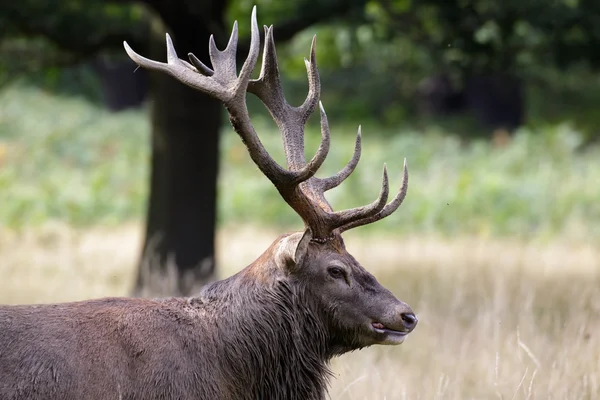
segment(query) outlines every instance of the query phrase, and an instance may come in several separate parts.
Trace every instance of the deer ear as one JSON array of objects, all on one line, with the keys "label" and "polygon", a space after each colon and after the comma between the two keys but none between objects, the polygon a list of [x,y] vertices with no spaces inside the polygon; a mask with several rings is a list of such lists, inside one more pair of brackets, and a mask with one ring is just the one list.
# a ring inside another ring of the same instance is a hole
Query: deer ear
[{"label": "deer ear", "polygon": [[296,265],[301,265],[304,260],[306,255],[308,251],[309,244],[312,238],[312,232],[310,228],[307,228],[299,241],[294,254],[294,261]]},{"label": "deer ear", "polygon": [[277,266],[283,269],[292,270],[302,264],[308,251],[309,244],[312,238],[312,232],[308,227],[301,236],[299,232],[285,237],[280,242],[275,258]]}]

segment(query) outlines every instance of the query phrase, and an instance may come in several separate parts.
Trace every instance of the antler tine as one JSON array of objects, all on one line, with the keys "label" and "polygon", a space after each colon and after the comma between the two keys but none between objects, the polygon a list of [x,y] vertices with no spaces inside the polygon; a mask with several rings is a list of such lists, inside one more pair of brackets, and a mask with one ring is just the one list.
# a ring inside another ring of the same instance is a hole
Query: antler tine
[{"label": "antler tine", "polygon": [[[133,61],[140,66],[148,69],[157,70],[164,72],[171,73],[170,65],[166,63],[155,61],[142,56],[133,51],[125,40],[123,43],[126,52]],[[168,33],[166,33],[167,51],[168,56],[170,52],[169,45],[170,43],[172,47],[172,42]],[[167,61],[170,62],[169,57],[167,57]]]},{"label": "antler tine", "polygon": [[199,60],[192,52],[188,53],[188,57],[193,67],[195,67],[198,72],[204,75],[209,77],[213,75],[214,71]]},{"label": "antler tine", "polygon": [[332,230],[349,224],[356,220],[360,220],[373,217],[382,211],[386,204],[389,193],[389,184],[386,164],[384,164],[382,185],[378,199],[368,205],[351,209],[341,211],[330,214],[330,229]]},{"label": "antler tine", "polygon": [[[256,6],[254,6],[252,11],[251,22],[251,40],[249,52],[248,56],[246,60],[242,66],[239,76],[240,80],[244,82],[244,97],[249,83],[251,75],[257,62],[260,50],[260,38],[257,20],[256,15]],[[232,56],[235,57],[235,51]]]},{"label": "antler tine", "polygon": [[321,102],[319,102],[320,109],[321,131],[321,142],[317,151],[313,157],[301,170],[297,171],[295,182],[300,183],[305,181],[314,176],[325,160],[328,154],[330,147],[330,131],[327,116]]},{"label": "antler tine", "polygon": [[229,101],[232,95],[219,83],[209,77],[198,74],[198,71],[192,68],[190,64],[178,58],[171,39],[168,33],[166,34],[167,64],[149,59],[138,54],[130,47],[126,41],[123,42],[124,48],[131,59],[138,65],[147,69],[164,72],[185,84],[191,87],[209,94],[224,102]]},{"label": "antler tine", "polygon": [[330,139],[329,128],[325,112],[321,104],[321,125],[322,139],[320,147],[314,157],[306,164],[304,153],[304,127],[307,118],[303,115],[308,111],[313,112],[314,108],[311,104],[318,102],[318,91],[320,87],[318,75],[316,71],[316,61],[314,53],[314,38],[310,66],[308,66],[310,93],[317,91],[316,95],[310,94],[310,102],[305,100],[306,107],[294,108],[288,104],[283,93],[280,79],[272,26],[265,27],[265,40],[262,66],[259,78],[249,82],[248,91],[256,95],[262,101],[281,130],[284,143],[284,148],[290,171],[293,175],[293,179],[287,182],[281,182],[281,184],[296,185],[313,177],[326,158],[329,150]]},{"label": "antler tine", "polygon": [[[238,35],[238,22],[234,21],[232,32],[226,48],[224,51],[229,56],[230,60],[232,52],[234,57],[237,49]],[[196,70],[206,76],[210,76],[214,75],[214,71],[199,60],[191,51],[188,55],[191,63]],[[219,57],[219,51],[216,46],[213,35],[211,35],[209,41],[209,55],[214,66],[216,58],[214,57]],[[236,67],[235,60],[233,58],[233,65],[234,73]]]},{"label": "antler tine", "polygon": [[320,84],[320,77],[316,61],[316,35],[314,35],[312,40],[310,54],[310,61],[304,59],[308,77],[309,89],[307,96],[303,104],[298,109],[302,116],[304,123],[312,115],[319,100],[321,87]]},{"label": "antler tine", "polygon": [[347,230],[375,222],[384,218],[396,211],[403,202],[406,196],[408,187],[408,172],[406,158],[404,159],[403,176],[403,180],[399,191],[395,197],[378,213],[368,218],[358,219],[352,221],[344,225],[339,228],[340,233]]},{"label": "antler tine", "polygon": [[277,123],[280,124],[287,105],[279,79],[279,75],[278,64],[274,42],[272,25],[268,27],[264,25],[265,39],[261,70],[258,79],[250,80],[248,87],[248,92],[252,93],[258,97],[265,105]]},{"label": "antler tine", "polygon": [[321,187],[324,192],[332,189],[338,186],[347,178],[352,174],[359,162],[361,154],[361,126],[359,125],[357,136],[356,138],[354,152],[352,157],[344,167],[344,168],[334,175],[330,177],[320,179],[320,183]]},{"label": "antler tine", "polygon": [[211,35],[209,39],[209,54],[214,71],[214,73],[227,82],[235,81],[237,77],[236,62],[236,58],[238,35],[238,25],[236,20],[233,25],[232,32],[227,47],[222,51],[218,49],[215,42],[214,35]]}]

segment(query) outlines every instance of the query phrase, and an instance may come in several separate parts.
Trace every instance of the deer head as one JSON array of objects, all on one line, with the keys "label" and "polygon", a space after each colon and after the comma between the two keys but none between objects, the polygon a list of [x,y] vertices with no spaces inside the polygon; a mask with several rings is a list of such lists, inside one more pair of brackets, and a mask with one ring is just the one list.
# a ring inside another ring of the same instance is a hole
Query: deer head
[{"label": "deer head", "polygon": [[[402,186],[394,198],[387,204],[389,189],[387,171],[383,167],[383,182],[378,198],[369,205],[335,212],[325,198],[325,192],[340,185],[356,168],[361,152],[361,133],[359,128],[353,156],[343,169],[332,177],[320,178],[314,176],[327,156],[330,145],[330,132],[326,114],[319,100],[320,82],[315,53],[315,38],[313,38],[309,60],[305,60],[310,88],[306,100],[298,107],[291,106],[285,99],[280,80],[272,27],[265,27],[265,38],[262,67],[259,79],[250,79],[259,55],[260,38],[254,6],[252,13],[251,36],[249,53],[238,74],[236,67],[237,21],[225,50],[218,50],[212,35],[208,44],[212,68],[207,66],[191,53],[188,54],[190,62],[179,59],[168,33],[166,37],[167,64],[151,60],[136,53],[124,42],[128,56],[141,67],[166,73],[182,83],[220,100],[228,110],[231,124],[246,146],[252,160],[277,189],[281,196],[302,219],[305,225],[305,231],[282,236],[255,262],[239,274],[243,282],[260,282],[259,291],[278,285],[285,285],[291,293],[302,293],[313,300],[322,313],[331,354],[339,354],[354,349],[375,344],[400,344],[417,323],[417,318],[408,305],[398,300],[386,289],[347,252],[341,235],[345,230],[375,222],[390,215],[400,206],[406,195],[408,176],[405,159]],[[281,132],[287,161],[287,169],[280,166],[269,154],[261,142],[250,120],[246,103],[246,92],[256,95],[267,108]],[[304,128],[309,117],[319,105],[322,140],[316,154],[307,163],[304,154]],[[217,284],[210,287],[204,292],[205,297],[215,294],[225,286]]]}]

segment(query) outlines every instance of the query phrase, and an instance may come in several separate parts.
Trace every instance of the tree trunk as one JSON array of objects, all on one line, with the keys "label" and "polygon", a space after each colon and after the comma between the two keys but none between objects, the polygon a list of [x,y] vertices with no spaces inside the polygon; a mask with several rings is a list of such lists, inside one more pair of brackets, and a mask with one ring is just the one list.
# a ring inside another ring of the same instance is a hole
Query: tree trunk
[{"label": "tree trunk", "polygon": [[482,127],[494,131],[494,141],[500,145],[505,145],[509,139],[510,134],[524,123],[525,117],[525,97],[523,81],[516,76],[509,74],[496,72],[484,74],[466,74],[464,88],[459,90],[454,87],[448,75],[444,74],[435,75],[423,81],[418,92],[420,107],[423,113],[434,115],[451,115],[467,111],[473,114]]},{"label": "tree trunk", "polygon": [[[214,247],[216,216],[216,194],[219,157],[219,135],[222,124],[222,105],[211,98],[178,82],[166,74],[150,73],[151,120],[152,124],[152,160],[146,234],[135,291],[137,296],[170,295],[189,295],[212,279],[215,267],[214,260]],[[204,61],[208,60],[208,32],[201,32],[203,26],[184,24],[172,24],[168,29],[181,56],[191,51]],[[152,59],[165,60],[164,27],[158,36],[153,34],[150,55]]]},{"label": "tree trunk", "polygon": [[465,94],[467,105],[482,125],[493,130],[501,129],[511,133],[524,123],[525,117],[525,106],[523,82],[517,77],[510,74],[496,73],[490,73],[488,74],[473,74],[467,78],[465,90]]},{"label": "tree trunk", "polygon": [[131,61],[125,58],[113,60],[106,57],[100,56],[90,63],[98,75],[101,82],[101,88],[105,106],[112,112],[116,112],[131,108],[135,108],[141,106],[146,95],[147,84],[147,72],[143,69],[139,69],[133,75]]}]

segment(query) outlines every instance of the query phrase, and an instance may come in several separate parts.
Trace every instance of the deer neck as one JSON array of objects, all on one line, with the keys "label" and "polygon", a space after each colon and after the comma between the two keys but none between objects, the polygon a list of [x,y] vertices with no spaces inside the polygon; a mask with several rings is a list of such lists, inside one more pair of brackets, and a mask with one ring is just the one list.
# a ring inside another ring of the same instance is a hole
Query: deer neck
[{"label": "deer neck", "polygon": [[311,302],[309,293],[305,288],[291,287],[287,281],[273,277],[266,285],[263,276],[248,269],[226,280],[212,284],[200,295],[204,304],[219,308],[219,321],[214,320],[218,359],[215,368],[222,368],[221,374],[232,378],[227,380],[232,398],[307,399],[324,399],[330,374],[328,367],[330,352],[328,348],[329,339],[325,326],[325,317],[315,302]]}]

